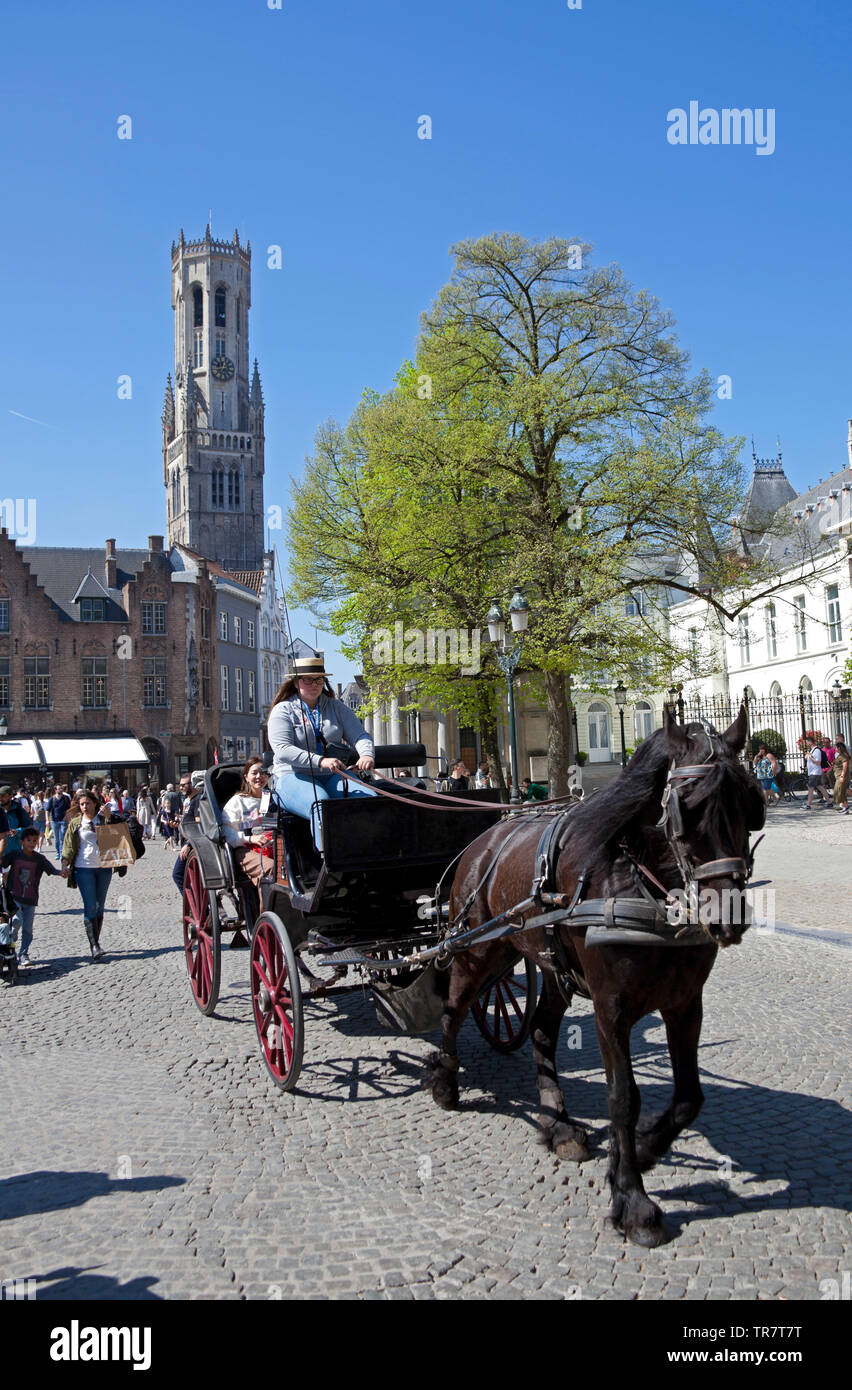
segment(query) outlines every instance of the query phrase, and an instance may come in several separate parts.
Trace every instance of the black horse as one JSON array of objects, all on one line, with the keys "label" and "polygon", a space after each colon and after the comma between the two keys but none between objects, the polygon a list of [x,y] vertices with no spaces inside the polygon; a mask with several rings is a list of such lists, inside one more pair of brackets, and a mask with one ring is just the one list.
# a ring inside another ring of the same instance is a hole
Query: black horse
[{"label": "black horse", "polygon": [[[456,1039],[464,1017],[486,982],[505,971],[520,952],[533,958],[543,970],[543,986],[531,1027],[540,1096],[540,1137],[559,1157],[579,1161],[589,1157],[587,1131],[569,1118],[556,1072],[555,1055],[560,1024],[574,991],[590,996],[606,1074],[610,1117],[611,1219],[618,1230],[641,1246],[657,1246],[669,1238],[660,1209],[645,1193],[641,1175],[666,1153],[676,1135],[693,1122],[704,1102],[697,1070],[703,987],[716,959],[717,947],[739,943],[747,924],[742,905],[751,862],[748,834],[764,824],[765,804],[756,782],[740,761],[747,728],[745,709],[724,735],[702,722],[679,727],[666,711],[664,727],[644,741],[613,785],[560,818],[552,848],[554,892],[544,898],[560,906],[616,898],[630,910],[637,901],[671,923],[673,903],[693,902],[687,944],[593,945],[586,943],[586,924],[564,920],[549,929],[543,925],[477,946],[453,958],[440,1052],[430,1058],[426,1083],[440,1107],[458,1106]],[[542,912],[541,902],[516,914],[510,910],[530,897],[530,887],[539,869],[543,818],[533,815],[527,825],[512,817],[473,841],[460,862],[450,894],[450,931],[477,926],[507,911],[517,923]],[[640,1118],[640,1099],[631,1064],[630,1033],[637,1020],[658,1009],[665,1023],[674,1081],[672,1101],[661,1115]]]}]

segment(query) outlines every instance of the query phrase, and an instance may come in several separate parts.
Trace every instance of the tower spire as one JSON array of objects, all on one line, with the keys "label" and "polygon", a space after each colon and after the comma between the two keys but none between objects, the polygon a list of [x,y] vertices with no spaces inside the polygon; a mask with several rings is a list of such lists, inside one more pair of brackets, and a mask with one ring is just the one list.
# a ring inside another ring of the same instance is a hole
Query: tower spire
[{"label": "tower spire", "polygon": [[162,419],[164,442],[171,442],[175,436],[175,402],[171,374],[170,372],[167,376]]}]

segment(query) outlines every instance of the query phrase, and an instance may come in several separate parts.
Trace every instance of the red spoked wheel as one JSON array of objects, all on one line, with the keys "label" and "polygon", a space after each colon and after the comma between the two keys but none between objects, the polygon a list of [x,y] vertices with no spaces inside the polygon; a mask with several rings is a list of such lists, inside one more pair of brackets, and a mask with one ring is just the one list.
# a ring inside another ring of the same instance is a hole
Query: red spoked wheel
[{"label": "red spoked wheel", "polygon": [[537,967],[529,958],[522,958],[497,980],[485,987],[472,1006],[471,1012],[479,1030],[491,1046],[498,1052],[507,1053],[519,1048],[528,1036],[532,1017],[537,1003]]},{"label": "red spoked wheel", "polygon": [[285,1091],[294,1088],[301,1070],[304,1040],[304,1016],[297,960],[286,928],[278,916],[270,912],[263,912],[257,919],[252,937],[250,963],[251,996],[257,1033],[267,1070],[275,1084]]},{"label": "red spoked wheel", "polygon": [[214,894],[204,888],[200,861],[192,851],[187,860],[183,891],[183,930],[185,957],[191,991],[199,1009],[206,1017],[213,1014],[218,1000],[220,981],[221,951],[218,909]]}]

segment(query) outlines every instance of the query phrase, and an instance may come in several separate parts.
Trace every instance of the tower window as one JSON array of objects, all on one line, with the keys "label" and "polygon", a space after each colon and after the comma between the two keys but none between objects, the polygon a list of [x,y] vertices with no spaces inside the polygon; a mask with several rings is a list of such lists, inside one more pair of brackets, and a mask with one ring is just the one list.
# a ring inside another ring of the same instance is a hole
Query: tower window
[{"label": "tower window", "polygon": [[224,356],[226,352],[226,344],[224,335],[216,336],[216,356]]},{"label": "tower window", "polygon": [[211,504],[213,508],[224,508],[224,471],[220,468],[214,470],[211,476]]},{"label": "tower window", "polygon": [[228,507],[231,509],[239,509],[240,505],[240,480],[239,475],[234,469],[228,473]]},{"label": "tower window", "polygon": [[215,327],[226,327],[226,292],[224,288],[218,288],[215,292]]},{"label": "tower window", "polygon": [[236,331],[238,335],[241,331],[241,299],[238,297],[235,304],[235,321]]},{"label": "tower window", "polygon": [[193,368],[198,369],[203,368],[204,362],[203,332],[197,330],[194,337],[193,354]]},{"label": "tower window", "polygon": [[193,293],[193,327],[199,328],[203,327],[204,322],[203,301],[203,290],[199,287],[195,287]]}]

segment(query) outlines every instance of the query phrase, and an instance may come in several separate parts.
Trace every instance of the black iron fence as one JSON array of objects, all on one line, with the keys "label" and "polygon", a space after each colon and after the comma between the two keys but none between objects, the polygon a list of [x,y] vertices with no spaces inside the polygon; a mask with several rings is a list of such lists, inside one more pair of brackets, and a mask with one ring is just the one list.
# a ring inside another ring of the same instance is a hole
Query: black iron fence
[{"label": "black iron fence", "polygon": [[738,696],[717,695],[705,697],[678,695],[673,706],[681,723],[704,717],[722,731],[735,720],[744,700],[747,704],[749,724],[750,756],[756,749],[755,738],[776,743],[775,751],[783,757],[789,770],[804,769],[803,738],[814,734],[830,740],[840,737],[852,749],[852,691],[845,687],[839,694],[829,691],[800,691],[796,694],[747,699],[744,692]]}]

